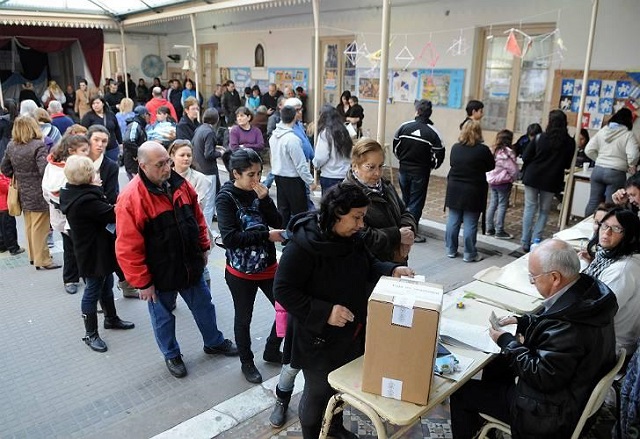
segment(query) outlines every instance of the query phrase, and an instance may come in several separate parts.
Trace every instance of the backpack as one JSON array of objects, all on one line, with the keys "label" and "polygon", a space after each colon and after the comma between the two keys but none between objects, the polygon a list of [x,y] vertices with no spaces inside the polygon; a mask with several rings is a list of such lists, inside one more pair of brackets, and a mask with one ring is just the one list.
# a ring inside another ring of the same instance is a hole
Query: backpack
[{"label": "backpack", "polygon": [[[250,274],[260,273],[267,268],[268,251],[266,244],[252,245],[246,247],[230,249],[225,247],[221,244],[216,242],[217,245],[225,249],[225,253],[230,266],[236,270],[243,273]],[[229,196],[234,202],[238,209],[236,214],[241,226],[242,231],[268,231],[269,229],[264,220],[262,214],[259,209],[259,198],[254,199],[250,206],[242,206],[238,200],[229,192],[225,191],[225,194]]]}]

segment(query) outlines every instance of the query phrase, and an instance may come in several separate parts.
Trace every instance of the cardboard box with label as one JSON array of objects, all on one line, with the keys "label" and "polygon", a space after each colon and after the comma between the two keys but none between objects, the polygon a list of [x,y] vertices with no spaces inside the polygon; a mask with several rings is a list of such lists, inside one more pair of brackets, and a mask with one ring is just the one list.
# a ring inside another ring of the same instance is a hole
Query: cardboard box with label
[{"label": "cardboard box with label", "polygon": [[422,405],[427,404],[432,381],[435,360],[437,352],[438,328],[442,302],[443,286],[410,279],[386,277],[381,277],[369,299],[362,387],[363,391]]}]

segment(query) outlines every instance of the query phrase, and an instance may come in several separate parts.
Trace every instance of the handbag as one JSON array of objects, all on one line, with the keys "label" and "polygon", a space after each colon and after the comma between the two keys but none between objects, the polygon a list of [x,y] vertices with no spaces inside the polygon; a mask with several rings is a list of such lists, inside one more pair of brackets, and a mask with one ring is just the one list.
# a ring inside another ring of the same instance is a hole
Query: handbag
[{"label": "handbag", "polygon": [[19,197],[19,192],[15,176],[13,176],[10,183],[7,196],[8,213],[12,216],[20,216],[22,212],[22,209]]},{"label": "handbag", "polygon": [[[216,237],[215,244],[224,249],[230,266],[241,273],[251,274],[259,273],[267,269],[268,251],[266,244],[252,245],[245,247],[229,249],[223,246]],[[228,196],[232,198],[238,208],[237,217],[241,225],[242,231],[269,231],[268,227],[264,222],[262,215],[259,209],[259,198],[255,199],[250,206],[242,206],[238,200],[229,192],[225,192]]]}]

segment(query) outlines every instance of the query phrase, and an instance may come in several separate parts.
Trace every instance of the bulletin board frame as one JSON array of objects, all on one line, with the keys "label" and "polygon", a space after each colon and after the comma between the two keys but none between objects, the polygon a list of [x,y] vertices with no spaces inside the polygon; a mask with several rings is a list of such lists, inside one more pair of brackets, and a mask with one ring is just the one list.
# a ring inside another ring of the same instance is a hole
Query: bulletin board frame
[{"label": "bulletin board frame", "polygon": [[[572,80],[581,82],[584,74],[584,70],[556,70],[554,74],[554,79],[551,100],[551,108],[560,108],[564,110],[570,126],[576,126],[577,120],[579,100],[569,102],[569,95],[567,90],[565,90],[565,85]],[[617,83],[626,82],[630,83],[630,89],[639,84],[635,80],[627,71],[599,70],[590,70],[588,76],[588,80],[587,84],[594,83],[602,84],[609,81]],[[604,114],[598,110],[597,114],[602,114],[601,127],[607,123],[611,116],[622,103],[628,101],[629,96],[619,96],[614,89],[612,100],[612,108],[611,113]],[[584,114],[591,115],[591,110],[588,109],[585,102]],[[586,126],[591,129],[600,129],[597,127]],[[565,108],[571,102],[570,109]],[[588,93],[585,99],[590,100]],[[575,94],[574,98],[580,95]]]}]

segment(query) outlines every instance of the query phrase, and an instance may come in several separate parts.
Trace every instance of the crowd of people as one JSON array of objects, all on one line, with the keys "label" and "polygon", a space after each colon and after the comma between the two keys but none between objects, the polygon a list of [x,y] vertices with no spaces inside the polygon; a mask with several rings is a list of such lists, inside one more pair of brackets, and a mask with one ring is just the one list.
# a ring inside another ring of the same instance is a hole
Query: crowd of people
[{"label": "crowd of people", "polygon": [[[118,317],[113,296],[114,273],[124,296],[146,300],[155,339],[169,372],[178,379],[188,374],[175,333],[175,303],[178,293],[189,308],[203,339],[203,351],[210,355],[239,356],[241,374],[251,383],[263,382],[251,345],[250,327],[258,288],[275,308],[262,359],[283,365],[270,422],[276,428],[284,424],[296,374],[301,370],[306,379],[299,411],[304,438],[318,437],[325,405],[333,392],[326,379],[329,373],[363,353],[367,300],[379,275],[414,276],[409,264],[413,244],[427,241],[419,229],[431,174],[445,159],[446,143],[432,121],[433,107],[429,100],[416,101],[414,118],[400,125],[393,137],[393,151],[399,162],[399,192],[385,176],[387,150],[378,142],[362,135],[363,110],[356,97],[345,91],[338,106],[323,105],[311,136],[305,126],[306,96],[302,90],[250,87],[240,96],[232,80],[218,86],[206,103],[190,81],[171,80],[167,89],[157,79],[149,89],[142,79],[137,86],[130,80],[109,81],[100,94],[82,81],[72,100],[53,82],[42,97],[26,93],[22,103],[6,99],[0,122],[0,250],[16,255],[26,251],[18,245],[15,218],[7,214],[6,194],[12,178],[17,184],[24,220],[28,259],[37,270],[62,269],[63,290],[74,295],[84,279],[81,312],[85,328],[84,342],[95,352],[108,350],[98,331],[98,313],[104,313],[104,329],[131,330],[135,325]],[[545,309],[535,317],[505,318],[501,324],[517,323],[525,340],[495,330],[491,335],[502,348],[510,374],[489,372],[482,383],[463,387],[451,400],[455,437],[471,437],[477,426],[475,399],[489,386],[497,392],[494,414],[507,419],[516,412],[505,410],[515,396],[527,399],[547,391],[536,383],[553,375],[559,389],[552,404],[566,404],[566,417],[543,427],[527,407],[520,407],[515,431],[567,432],[590,387],[614,360],[616,341],[631,355],[640,336],[640,299],[636,298],[640,228],[640,176],[621,180],[620,172],[634,171],[640,152],[631,130],[632,116],[620,109],[603,130],[590,139],[582,132],[584,161],[594,160],[591,201],[596,219],[593,239],[579,256],[559,241],[543,241],[529,259],[530,279],[544,298]],[[571,164],[575,147],[563,111],[551,110],[546,128],[532,125],[525,136],[514,143],[512,131],[502,129],[491,146],[485,145],[481,125],[484,109],[481,101],[471,100],[457,140],[450,148],[445,207],[449,209],[444,241],[447,257],[460,257],[458,235],[464,223],[462,260],[472,263],[483,259],[476,246],[478,228],[491,237],[511,239],[504,226],[511,185],[520,177],[526,187],[521,247],[526,251],[542,240],[552,198],[562,191],[564,172]],[[225,249],[225,280],[234,304],[234,343],[220,331],[210,289],[219,288],[222,279],[212,279],[206,264],[213,243]],[[53,261],[46,241],[53,230],[63,235],[63,265]],[[560,366],[554,355],[540,356],[538,350],[551,350],[563,358],[569,345],[582,347],[572,354],[571,367]],[[546,345],[545,334],[554,325],[567,325],[564,341]],[[342,438],[356,437],[336,416],[328,434]],[[121,192],[118,180],[120,162],[130,180]],[[320,183],[323,198],[317,209],[310,196]],[[224,163],[230,179],[222,185],[217,159]],[[579,368],[587,374],[579,382],[570,377]],[[263,161],[270,158],[271,172],[263,177]],[[269,196],[272,183],[277,185],[276,201]],[[276,244],[284,249],[279,262],[276,257]],[[569,405],[566,399],[573,391],[577,396]],[[214,222],[221,237],[214,239]],[[509,377],[522,377],[517,386]],[[583,297],[595,303],[585,307]]]}]

